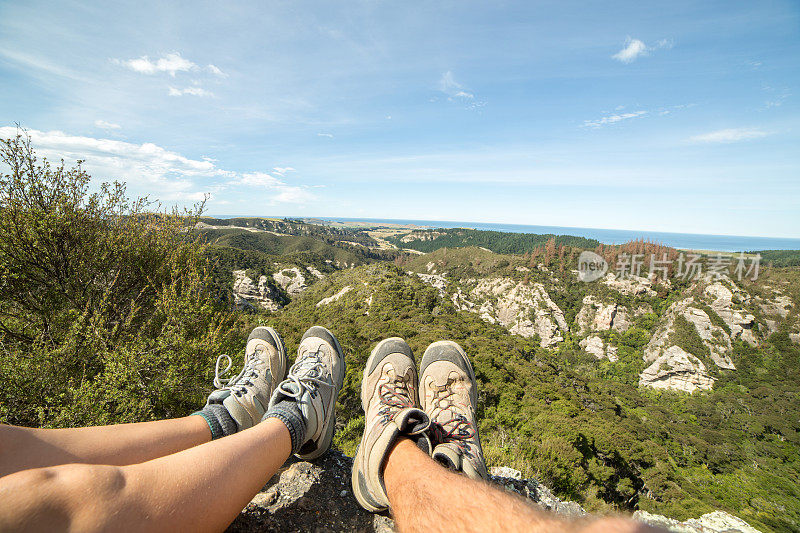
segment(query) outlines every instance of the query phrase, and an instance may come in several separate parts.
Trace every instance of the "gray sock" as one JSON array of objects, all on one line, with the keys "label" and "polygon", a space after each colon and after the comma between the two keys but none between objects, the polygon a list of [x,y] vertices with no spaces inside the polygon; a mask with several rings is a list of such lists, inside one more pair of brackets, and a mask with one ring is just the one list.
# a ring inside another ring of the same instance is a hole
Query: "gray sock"
[{"label": "gray sock", "polygon": [[296,401],[287,399],[279,402],[267,411],[262,418],[262,421],[268,418],[276,418],[285,424],[291,436],[292,454],[298,453],[301,447],[306,441],[306,422],[301,413]]},{"label": "gray sock", "polygon": [[208,424],[212,435],[212,440],[231,435],[238,431],[238,426],[225,407],[221,404],[207,404],[202,410],[192,413],[192,415],[198,415],[203,417]]}]

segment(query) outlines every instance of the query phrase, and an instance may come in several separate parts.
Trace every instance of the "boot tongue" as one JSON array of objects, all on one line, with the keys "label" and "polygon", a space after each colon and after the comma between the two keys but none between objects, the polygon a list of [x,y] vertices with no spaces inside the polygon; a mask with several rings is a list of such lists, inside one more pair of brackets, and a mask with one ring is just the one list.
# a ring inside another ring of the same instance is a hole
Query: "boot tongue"
[{"label": "boot tongue", "polygon": [[321,402],[321,397],[317,391],[316,397],[312,397],[308,390],[304,389],[294,382],[286,382],[281,385],[283,393],[296,399],[297,404],[306,423],[306,435],[308,439],[313,438],[316,434],[320,423],[318,413],[318,406]]}]

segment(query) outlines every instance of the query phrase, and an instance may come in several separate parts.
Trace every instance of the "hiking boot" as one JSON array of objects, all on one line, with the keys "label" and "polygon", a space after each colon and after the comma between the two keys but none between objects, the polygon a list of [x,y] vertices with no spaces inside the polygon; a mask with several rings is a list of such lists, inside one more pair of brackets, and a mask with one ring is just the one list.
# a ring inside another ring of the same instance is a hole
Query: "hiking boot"
[{"label": "hiking boot", "polygon": [[334,335],[324,327],[314,325],[303,335],[298,350],[298,355],[285,380],[278,385],[270,401],[269,408],[271,413],[274,407],[282,402],[288,401],[296,403],[304,422],[305,429],[302,441],[298,443],[299,449],[294,455],[305,460],[310,460],[320,456],[330,448],[335,428],[335,406],[338,394],[342,386],[346,368],[344,353]]},{"label": "hiking boot", "polygon": [[[216,361],[214,385],[217,389],[208,398],[207,405],[222,404],[236,423],[239,431],[250,428],[260,421],[268,406],[271,397],[278,383],[284,378],[286,371],[286,358],[284,344],[279,334],[271,327],[259,326],[252,331],[247,340],[244,367],[237,376],[226,379],[222,377],[230,371],[232,364],[230,356],[221,354]],[[227,357],[227,367],[220,372],[220,361]]]},{"label": "hiking boot", "polygon": [[461,472],[474,479],[488,479],[487,473],[476,422],[477,384],[474,372],[465,351],[454,341],[440,341],[432,344],[426,350],[421,363],[420,394],[421,406],[431,419],[433,441],[435,446],[432,457],[450,469]]},{"label": "hiking boot", "polygon": [[430,425],[429,417],[418,407],[417,374],[412,351],[404,340],[396,337],[383,340],[375,347],[367,361],[361,384],[361,400],[365,415],[365,429],[354,460],[352,474],[352,488],[358,503],[366,510],[376,512],[387,510],[389,504],[383,480],[383,468],[394,443],[402,436],[410,437],[430,456],[431,445],[426,433]]}]

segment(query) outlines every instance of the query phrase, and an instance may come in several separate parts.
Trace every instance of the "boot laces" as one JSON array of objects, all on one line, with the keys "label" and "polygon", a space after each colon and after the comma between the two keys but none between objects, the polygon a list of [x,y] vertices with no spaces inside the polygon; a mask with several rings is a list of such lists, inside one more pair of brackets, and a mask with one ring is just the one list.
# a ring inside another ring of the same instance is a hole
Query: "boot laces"
[{"label": "boot laces", "polygon": [[[215,366],[215,377],[213,383],[216,389],[229,390],[238,397],[246,392],[246,387],[255,385],[252,380],[257,379],[259,370],[257,365],[264,361],[265,351],[262,346],[257,346],[252,354],[246,354],[245,359],[245,363],[241,371],[235,376],[227,378],[224,376],[232,369],[232,360],[230,356],[226,354],[218,356]],[[227,360],[225,368],[220,371],[220,364],[223,358]]]},{"label": "boot laces", "polygon": [[288,374],[285,380],[279,384],[277,388],[285,395],[298,399],[306,392],[315,397],[320,386],[324,386],[330,388],[335,388],[331,379],[325,377],[325,364],[321,358],[324,353],[321,345],[317,350],[306,352],[303,357],[296,361],[289,370]]},{"label": "boot laces", "polygon": [[405,408],[411,407],[415,407],[415,404],[411,397],[409,388],[403,376],[395,376],[395,378],[387,382],[381,384],[379,388],[379,394],[382,408],[377,412],[391,420],[397,412]]},{"label": "boot laces", "polygon": [[[467,450],[468,441],[475,436],[475,430],[473,425],[463,414],[456,411],[452,397],[455,393],[450,386],[452,381],[448,381],[448,383],[440,387],[435,386],[434,399],[433,398],[434,407],[431,418],[437,422],[432,425],[437,441],[441,443],[453,443],[457,445],[462,449]],[[441,421],[438,420],[440,416],[445,410],[449,410],[453,415],[448,419]]]}]

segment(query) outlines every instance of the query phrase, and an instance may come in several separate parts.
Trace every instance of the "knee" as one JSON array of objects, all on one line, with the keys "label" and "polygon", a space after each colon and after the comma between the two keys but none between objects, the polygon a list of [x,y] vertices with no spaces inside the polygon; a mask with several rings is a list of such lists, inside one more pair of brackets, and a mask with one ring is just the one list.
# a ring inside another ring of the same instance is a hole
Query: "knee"
[{"label": "knee", "polygon": [[4,529],[3,525],[15,524],[21,529],[61,529],[70,524],[86,530],[96,530],[102,514],[96,511],[117,498],[126,485],[124,473],[120,467],[99,465],[69,464],[28,470],[8,475],[0,480],[0,530]]}]

